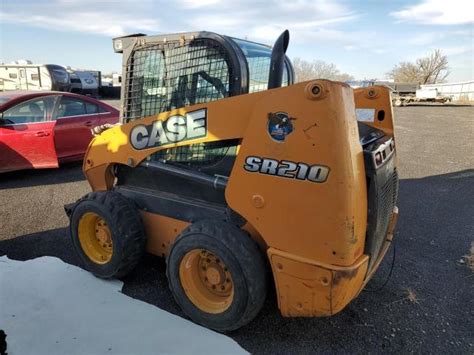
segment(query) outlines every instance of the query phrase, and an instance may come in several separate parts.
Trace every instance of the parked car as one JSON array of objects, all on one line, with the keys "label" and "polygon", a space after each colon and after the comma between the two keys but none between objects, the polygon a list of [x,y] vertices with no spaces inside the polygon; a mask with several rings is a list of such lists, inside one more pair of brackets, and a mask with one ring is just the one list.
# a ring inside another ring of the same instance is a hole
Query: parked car
[{"label": "parked car", "polygon": [[91,129],[96,126],[117,123],[119,119],[119,111],[108,105],[92,98],[71,93],[59,92],[35,92],[18,91],[0,93],[0,172],[4,172],[32,168],[49,168],[58,167],[59,163],[83,159],[86,150],[92,138]]}]

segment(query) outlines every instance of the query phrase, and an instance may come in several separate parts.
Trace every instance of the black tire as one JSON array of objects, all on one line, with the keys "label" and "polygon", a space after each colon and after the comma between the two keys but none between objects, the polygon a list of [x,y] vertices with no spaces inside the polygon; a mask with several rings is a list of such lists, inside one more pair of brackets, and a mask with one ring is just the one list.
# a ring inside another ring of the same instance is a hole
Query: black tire
[{"label": "black tire", "polygon": [[[143,225],[139,211],[132,202],[117,192],[111,191],[104,192],[94,192],[87,195],[80,200],[75,207],[70,218],[70,233],[74,247],[85,268],[96,276],[103,278],[118,278],[124,276],[134,269],[145,251],[146,243],[146,238]],[[78,233],[79,220],[88,212],[92,212],[100,216],[107,224],[111,233],[111,238],[113,243],[111,260],[103,264],[99,264],[95,262],[88,257],[81,246]]]},{"label": "black tire", "polygon": [[[208,220],[197,222],[191,225],[182,232],[175,241],[167,258],[167,276],[170,288],[176,301],[183,311],[187,315],[195,322],[220,332],[231,331],[241,327],[253,320],[262,308],[267,294],[268,282],[268,274],[265,259],[257,244],[246,232],[231,224],[221,221]],[[183,287],[180,277],[180,265],[185,255],[189,252],[197,249],[204,249],[212,253],[224,262],[232,276],[233,286],[233,297],[232,302],[226,310],[220,313],[209,313],[197,307],[188,297]]]}]

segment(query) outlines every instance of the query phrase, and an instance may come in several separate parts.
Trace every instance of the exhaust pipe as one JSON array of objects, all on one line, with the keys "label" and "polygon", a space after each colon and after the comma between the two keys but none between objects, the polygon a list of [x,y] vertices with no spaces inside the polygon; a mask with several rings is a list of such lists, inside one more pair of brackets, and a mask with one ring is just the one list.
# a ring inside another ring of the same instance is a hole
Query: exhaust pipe
[{"label": "exhaust pipe", "polygon": [[278,38],[275,43],[272,49],[270,67],[268,86],[268,89],[271,89],[281,87],[282,83],[284,66],[285,54],[288,47],[289,41],[289,31],[285,30]]}]

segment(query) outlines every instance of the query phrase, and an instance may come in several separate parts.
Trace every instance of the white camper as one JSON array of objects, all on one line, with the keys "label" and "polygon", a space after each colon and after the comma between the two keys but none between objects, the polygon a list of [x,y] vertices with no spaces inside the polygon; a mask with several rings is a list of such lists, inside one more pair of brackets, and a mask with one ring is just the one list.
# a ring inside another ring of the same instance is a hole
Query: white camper
[{"label": "white camper", "polygon": [[16,90],[39,91],[70,91],[70,78],[68,73],[64,67],[52,64],[33,64],[29,61],[18,61],[11,64],[0,64],[0,91],[12,91]]},{"label": "white camper", "polygon": [[120,74],[116,73],[111,73],[113,74],[106,74],[102,76],[102,87],[121,87],[122,77]]},{"label": "white camper", "polygon": [[71,92],[87,95],[98,96],[99,83],[97,78],[94,74],[98,73],[97,72],[82,70],[67,69],[71,78]]}]

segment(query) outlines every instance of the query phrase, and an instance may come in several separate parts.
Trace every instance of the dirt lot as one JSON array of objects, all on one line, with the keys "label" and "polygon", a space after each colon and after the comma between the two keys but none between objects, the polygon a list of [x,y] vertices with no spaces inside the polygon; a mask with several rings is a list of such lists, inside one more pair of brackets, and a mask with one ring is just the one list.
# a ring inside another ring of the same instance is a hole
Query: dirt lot
[{"label": "dirt lot", "polygon": [[[400,191],[399,206],[401,214],[396,234],[396,256],[392,278],[382,290],[375,292],[365,291],[341,313],[331,318],[297,319],[284,319],[279,315],[274,295],[269,297],[265,307],[255,321],[230,335],[251,353],[288,353],[331,352],[371,353],[388,352],[474,353],[474,274],[458,261],[467,253],[474,238],[474,107],[405,107],[395,109],[400,171]],[[83,178],[79,164],[65,166],[58,170],[31,171],[3,174],[0,178],[0,254],[16,259],[25,260],[44,255],[57,256],[70,264],[78,264],[67,234],[67,220],[62,209],[63,204],[74,201],[90,189]],[[124,293],[176,314],[182,315],[172,298],[167,286],[164,261],[148,255],[140,264],[137,271],[125,279]],[[386,278],[392,259],[391,252],[368,288],[377,289]]]}]

